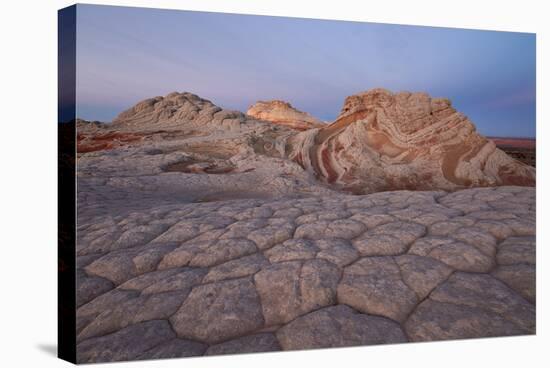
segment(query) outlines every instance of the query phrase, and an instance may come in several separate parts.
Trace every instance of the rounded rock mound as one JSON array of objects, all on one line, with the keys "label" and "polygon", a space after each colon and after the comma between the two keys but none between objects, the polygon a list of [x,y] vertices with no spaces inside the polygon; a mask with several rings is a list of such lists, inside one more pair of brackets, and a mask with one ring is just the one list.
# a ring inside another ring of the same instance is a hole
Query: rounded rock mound
[{"label": "rounded rock mound", "polygon": [[325,125],[320,120],[305,112],[295,109],[290,103],[279,100],[273,100],[269,101],[260,101],[249,107],[247,114],[257,119],[271,122],[275,124],[287,126],[293,129],[302,131],[314,128],[320,128]]},{"label": "rounded rock mound", "polygon": [[510,185],[535,186],[535,169],[514,159],[496,147],[493,142],[480,135],[468,117],[454,109],[448,99],[431,97],[425,93],[400,92],[395,94],[385,89],[379,88],[347,97],[340,114],[333,123],[320,129],[299,133],[288,140],[288,156],[306,169],[311,171],[326,182],[356,193],[367,193],[397,189],[424,190],[437,189],[450,190],[471,187]]}]

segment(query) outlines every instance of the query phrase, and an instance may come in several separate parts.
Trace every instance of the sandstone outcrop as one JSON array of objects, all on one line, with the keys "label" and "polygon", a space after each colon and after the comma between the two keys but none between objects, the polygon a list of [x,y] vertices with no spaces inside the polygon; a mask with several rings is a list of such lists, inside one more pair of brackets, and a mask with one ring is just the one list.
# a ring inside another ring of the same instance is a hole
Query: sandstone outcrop
[{"label": "sandstone outcrop", "polygon": [[289,138],[287,148],[288,157],[294,160],[326,182],[356,193],[367,193],[385,190],[406,189],[435,189],[454,190],[459,188],[504,185],[535,185],[535,169],[516,161],[497,148],[493,142],[478,134],[474,125],[466,116],[454,109],[448,99],[432,98],[424,93],[402,92],[395,94],[383,89],[374,89],[347,98],[340,114],[333,123],[320,129],[312,129]]},{"label": "sandstone outcrop", "polygon": [[293,107],[290,103],[278,100],[273,100],[269,101],[260,101],[249,107],[246,113],[251,116],[257,119],[271,122],[277,124],[287,126],[293,129],[302,131],[314,128],[320,128],[325,125],[320,120],[305,112],[300,111]]},{"label": "sandstone outcrop", "polygon": [[[534,185],[534,169],[513,160],[479,135],[466,117],[453,109],[447,100],[430,98],[424,94],[392,94],[384,90],[375,90],[348,98],[340,117],[331,125],[301,131],[233,111],[224,110],[190,93],[177,93],[146,100],[121,114],[112,124],[77,122],[78,153],[77,296],[77,354],[80,363],[317,348],[525,334],[535,333],[535,256],[536,204],[534,187],[501,184]],[[424,191],[388,189],[431,189]]]},{"label": "sandstone outcrop", "polygon": [[[179,166],[190,172],[231,173],[238,164],[234,160],[248,158],[281,158],[298,164],[312,179],[336,189],[358,194],[400,189],[421,190],[443,189],[454,190],[462,188],[507,185],[533,186],[535,182],[535,169],[516,160],[497,148],[494,143],[477,133],[474,124],[463,114],[455,110],[448,99],[430,97],[424,93],[402,92],[395,94],[383,89],[374,89],[347,98],[340,114],[334,122],[327,125],[281,101],[259,102],[250,108],[246,115],[237,111],[223,110],[210,102],[190,93],[172,93],[166,96],[148,99],[121,113],[110,125],[103,127],[94,124],[80,125],[78,139],[80,152],[84,153],[124,146],[169,140],[194,139],[200,142],[204,154],[211,156],[209,160],[198,162],[191,157],[191,165],[186,162]],[[219,155],[215,150],[229,151],[234,158],[232,163],[212,159]]]}]

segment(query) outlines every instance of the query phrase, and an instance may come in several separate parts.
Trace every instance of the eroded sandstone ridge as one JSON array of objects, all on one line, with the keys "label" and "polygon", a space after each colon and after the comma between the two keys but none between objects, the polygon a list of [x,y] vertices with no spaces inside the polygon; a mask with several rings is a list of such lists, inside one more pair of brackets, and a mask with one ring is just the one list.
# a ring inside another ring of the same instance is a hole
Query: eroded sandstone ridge
[{"label": "eroded sandstone ridge", "polygon": [[[453,108],[448,99],[430,98],[427,94],[402,92],[395,94],[383,89],[374,90],[348,97],[338,118],[330,125],[320,124],[313,118],[280,101],[260,102],[252,107],[246,115],[237,111],[224,110],[210,102],[190,93],[172,93],[164,97],[157,97],[143,101],[119,115],[110,125],[101,129],[94,125],[88,129],[79,129],[79,152],[87,152],[127,145],[134,146],[188,138],[187,145],[199,142],[209,145],[212,149],[204,153],[216,158],[220,152],[232,151],[225,156],[232,161],[231,167],[247,164],[247,169],[265,169],[265,161],[284,160],[283,167],[293,167],[292,163],[298,164],[310,181],[336,189],[361,194],[398,189],[429,190],[433,189],[454,190],[462,188],[507,185],[535,186],[535,169],[514,159],[496,147],[494,143],[478,134],[472,122],[464,115]],[[263,161],[260,166],[250,165],[252,161]]]},{"label": "eroded sandstone ridge", "polygon": [[[514,161],[478,135],[470,122],[445,101],[420,94],[392,94],[381,89],[348,98],[339,119],[329,126],[301,131],[220,107],[191,93],[175,93],[146,100],[121,114],[111,125],[77,121],[78,156],[77,307],[78,362],[93,362],[300,349],[527,334],[535,333],[535,188],[500,184],[534,184],[534,169]],[[486,185],[495,187],[461,189]],[[409,188],[429,191],[395,190]]]},{"label": "eroded sandstone ridge", "polygon": [[450,190],[474,186],[517,185],[535,185],[535,169],[515,160],[496,147],[494,143],[478,134],[472,122],[464,115],[454,109],[448,99],[432,98],[427,94],[403,92],[395,94],[383,89],[374,89],[367,92],[347,97],[342,110],[335,122],[323,128],[298,134],[289,139],[288,156],[306,168],[316,173],[327,182],[356,192],[365,193],[384,190],[405,189],[443,189]]},{"label": "eroded sandstone ridge", "polygon": [[320,128],[325,125],[318,119],[309,114],[296,109],[289,103],[278,100],[273,100],[271,101],[259,101],[253,105],[247,110],[247,114],[259,120],[263,120],[282,125],[301,131],[313,128]]}]

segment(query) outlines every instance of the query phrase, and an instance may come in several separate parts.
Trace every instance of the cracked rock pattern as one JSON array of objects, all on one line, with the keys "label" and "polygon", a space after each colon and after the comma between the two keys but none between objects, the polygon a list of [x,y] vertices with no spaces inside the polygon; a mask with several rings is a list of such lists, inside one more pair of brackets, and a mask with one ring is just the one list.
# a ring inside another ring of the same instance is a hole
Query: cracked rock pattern
[{"label": "cracked rock pattern", "polygon": [[[261,197],[194,202],[175,196],[164,202],[162,192],[155,197],[139,196],[133,201],[106,190],[101,199],[93,188],[95,178],[86,178],[80,188],[77,258],[77,311],[78,359],[81,363],[305,349],[527,334],[535,334],[535,188],[509,186],[467,189],[449,193],[438,191],[396,191],[354,196],[336,192],[326,195],[269,198]],[[127,184],[135,191],[135,181]]]},{"label": "cracked rock pattern", "polygon": [[175,93],[148,99],[121,113],[111,124],[77,121],[77,358],[80,363],[277,351],[526,334],[535,334],[536,270],[535,169],[516,161],[476,132],[474,124],[446,100],[419,93],[392,93],[381,88],[348,97],[337,120],[327,125],[281,101],[259,102],[246,113],[225,110],[191,93]]}]

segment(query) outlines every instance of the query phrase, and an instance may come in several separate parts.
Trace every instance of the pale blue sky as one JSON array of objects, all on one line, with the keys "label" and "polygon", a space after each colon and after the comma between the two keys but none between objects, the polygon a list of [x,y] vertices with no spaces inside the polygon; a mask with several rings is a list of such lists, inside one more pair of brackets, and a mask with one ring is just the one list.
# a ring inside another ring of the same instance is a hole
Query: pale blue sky
[{"label": "pale blue sky", "polygon": [[531,34],[305,19],[89,5],[77,5],[77,109],[79,117],[91,120],[111,121],[118,113],[143,99],[176,91],[188,91],[210,100],[221,107],[243,111],[257,100],[283,99],[323,120],[332,121],[338,114],[346,96],[376,87],[383,87],[396,92],[402,90],[427,92],[433,96],[450,98],[454,106],[471,118],[483,134],[502,136],[535,136],[535,35]]}]

